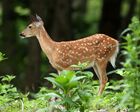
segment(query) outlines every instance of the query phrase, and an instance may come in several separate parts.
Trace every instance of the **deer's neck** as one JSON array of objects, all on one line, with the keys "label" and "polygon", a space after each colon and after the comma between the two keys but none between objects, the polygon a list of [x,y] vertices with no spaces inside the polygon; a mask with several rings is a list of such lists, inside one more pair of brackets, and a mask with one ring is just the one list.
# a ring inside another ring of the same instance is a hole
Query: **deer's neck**
[{"label": "deer's neck", "polygon": [[55,47],[55,43],[50,37],[46,31],[44,27],[41,27],[37,36],[37,38],[41,47],[43,51],[48,57],[48,58],[51,57],[51,53]]}]

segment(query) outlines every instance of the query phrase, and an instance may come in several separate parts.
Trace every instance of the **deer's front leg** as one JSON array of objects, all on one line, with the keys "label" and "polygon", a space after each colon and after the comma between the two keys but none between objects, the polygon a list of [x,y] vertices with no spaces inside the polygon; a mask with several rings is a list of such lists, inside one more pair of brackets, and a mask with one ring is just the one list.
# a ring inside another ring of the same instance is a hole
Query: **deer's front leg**
[{"label": "deer's front leg", "polygon": [[60,75],[61,71],[59,70],[57,70],[58,75]]}]

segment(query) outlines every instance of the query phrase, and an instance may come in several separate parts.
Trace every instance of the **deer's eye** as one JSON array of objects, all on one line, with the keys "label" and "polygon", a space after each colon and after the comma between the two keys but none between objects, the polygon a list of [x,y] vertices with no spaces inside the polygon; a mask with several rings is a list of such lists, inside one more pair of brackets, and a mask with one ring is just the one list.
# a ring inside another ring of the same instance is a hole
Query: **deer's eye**
[{"label": "deer's eye", "polygon": [[32,27],[33,26],[29,26],[30,30]]}]

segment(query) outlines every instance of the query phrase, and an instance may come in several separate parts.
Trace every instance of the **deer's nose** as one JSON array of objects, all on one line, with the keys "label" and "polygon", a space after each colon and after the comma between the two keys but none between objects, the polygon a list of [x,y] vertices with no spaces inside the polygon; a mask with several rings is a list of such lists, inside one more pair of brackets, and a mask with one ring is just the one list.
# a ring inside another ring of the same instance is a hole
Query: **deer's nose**
[{"label": "deer's nose", "polygon": [[24,33],[20,33],[19,35],[24,37],[25,36]]}]

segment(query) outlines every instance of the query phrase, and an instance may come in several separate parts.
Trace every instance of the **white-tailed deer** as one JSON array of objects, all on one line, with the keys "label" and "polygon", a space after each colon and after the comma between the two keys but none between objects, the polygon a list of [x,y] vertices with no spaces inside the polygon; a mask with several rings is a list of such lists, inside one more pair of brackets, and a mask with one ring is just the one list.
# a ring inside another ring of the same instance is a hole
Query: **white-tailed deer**
[{"label": "white-tailed deer", "polygon": [[107,76],[106,71],[107,63],[110,62],[111,62],[112,66],[115,67],[115,62],[117,54],[119,50],[118,43],[119,45],[118,41],[104,34],[96,34],[82,39],[71,41],[56,42],[52,40],[46,31],[44,27],[42,19],[38,16],[36,15],[32,21],[32,22],[21,34],[20,32],[20,36],[25,37],[29,37],[36,36],[44,53],[45,53],[48,58],[50,63],[58,72],[64,70],[73,70],[77,69],[73,67],[70,65],[75,65],[79,63],[79,62],[83,63],[85,62],[89,62],[87,68],[89,67],[93,67],[94,70],[99,79],[100,83],[99,92],[98,90],[98,95],[100,95],[103,91],[105,87],[105,85],[108,79]]}]

